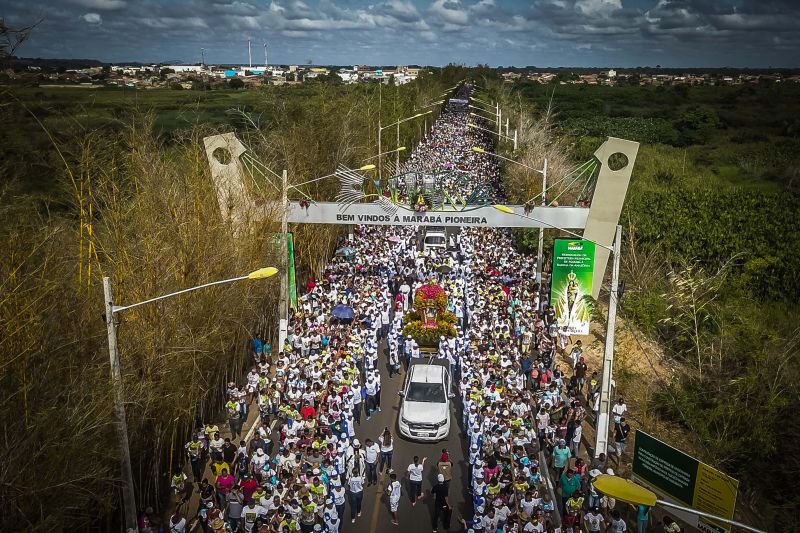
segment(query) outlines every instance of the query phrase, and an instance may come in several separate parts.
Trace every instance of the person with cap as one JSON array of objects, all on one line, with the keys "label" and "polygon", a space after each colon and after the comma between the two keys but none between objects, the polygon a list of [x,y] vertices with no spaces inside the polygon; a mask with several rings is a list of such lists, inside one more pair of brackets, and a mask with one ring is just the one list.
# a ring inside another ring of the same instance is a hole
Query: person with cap
[{"label": "person with cap", "polygon": [[345,511],[345,503],[347,494],[344,486],[340,484],[335,485],[332,482],[330,492],[331,497],[333,500],[335,509],[339,518],[340,524],[339,528],[341,529]]},{"label": "person with cap", "polygon": [[429,491],[434,498],[434,510],[432,522],[433,533],[436,533],[440,520],[445,531],[449,530],[452,511],[449,500],[449,484],[445,482],[444,474],[437,474],[437,484]]},{"label": "person with cap", "polygon": [[325,502],[325,506],[322,512],[322,518],[326,533],[338,533],[342,523],[341,518],[334,504],[334,499],[328,498]]},{"label": "person with cap", "polygon": [[589,471],[589,480],[587,486],[588,499],[588,503],[589,507],[594,507],[600,505],[600,493],[595,489],[594,484],[594,480],[603,473],[599,470],[595,468]]},{"label": "person with cap", "polygon": [[385,488],[388,495],[390,512],[392,517],[392,525],[399,525],[397,513],[401,496],[401,485],[397,478],[396,473],[392,472],[389,477],[390,479],[388,486]]},{"label": "person with cap", "polygon": [[212,525],[216,519],[221,518],[221,513],[212,500],[204,504],[200,502],[197,515],[197,520],[201,527],[204,533],[210,533],[212,530]]}]

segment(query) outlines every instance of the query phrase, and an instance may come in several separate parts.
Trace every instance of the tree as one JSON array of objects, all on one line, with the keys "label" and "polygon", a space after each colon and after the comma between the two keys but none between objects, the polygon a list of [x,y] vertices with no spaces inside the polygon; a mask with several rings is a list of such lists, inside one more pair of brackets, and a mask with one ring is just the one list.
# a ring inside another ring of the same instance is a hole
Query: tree
[{"label": "tree", "polygon": [[679,144],[684,146],[694,144],[704,144],[708,142],[712,133],[719,125],[719,118],[715,110],[707,106],[701,105],[695,105],[686,110],[675,123],[675,127],[679,132]]},{"label": "tree", "polygon": [[42,19],[29,26],[18,28],[13,28],[8,26],[3,18],[0,18],[0,66],[5,63],[6,59],[12,57],[17,49],[29,38],[33,29],[41,23]]},{"label": "tree", "polygon": [[230,79],[228,83],[229,87],[232,89],[239,89],[244,88],[245,84],[240,78],[236,77]]}]

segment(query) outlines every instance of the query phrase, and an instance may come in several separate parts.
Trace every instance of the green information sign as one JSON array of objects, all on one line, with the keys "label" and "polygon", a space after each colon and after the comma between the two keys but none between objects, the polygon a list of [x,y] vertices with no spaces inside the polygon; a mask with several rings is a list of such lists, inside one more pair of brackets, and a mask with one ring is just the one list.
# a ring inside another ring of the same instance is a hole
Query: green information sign
[{"label": "green information sign", "polygon": [[594,243],[584,240],[556,239],[554,243],[553,264],[551,287],[550,304],[555,310],[556,318],[559,328],[567,326],[570,333],[574,334],[585,335],[589,333],[591,310],[591,302],[587,298],[591,297],[592,291],[595,248]]},{"label": "green information sign", "polygon": [[[659,440],[637,429],[634,450],[633,473],[636,480],[641,481],[663,497],[668,498],[689,507],[726,518],[733,519],[738,487],[738,481]],[[706,533],[723,533],[730,530],[730,526],[694,515],[670,510],[674,514],[691,525]]]}]

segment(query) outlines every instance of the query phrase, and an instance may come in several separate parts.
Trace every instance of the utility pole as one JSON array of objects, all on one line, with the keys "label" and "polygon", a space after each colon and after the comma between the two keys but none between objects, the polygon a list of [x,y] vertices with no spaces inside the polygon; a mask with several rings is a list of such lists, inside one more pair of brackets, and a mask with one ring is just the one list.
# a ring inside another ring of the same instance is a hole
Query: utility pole
[{"label": "utility pole", "polygon": [[382,131],[381,122],[382,100],[382,82],[379,81],[379,100],[378,123],[378,173],[379,183],[382,179],[382,156],[381,137]]},{"label": "utility pole", "polygon": [[204,48],[201,48],[201,68],[204,68],[205,64],[204,57]]},{"label": "utility pole", "polygon": [[614,355],[615,326],[618,298],[618,284],[622,226],[617,224],[613,248],[613,260],[605,347],[601,381],[599,411],[596,427],[596,439],[594,452],[595,458],[601,453],[607,453],[609,433],[609,420],[612,403],[612,375]]},{"label": "utility pole", "polygon": [[517,133],[517,129],[514,130],[513,145],[513,151],[516,152],[518,145]]},{"label": "utility pole", "polygon": [[[544,226],[539,227],[537,257],[537,265],[536,280],[539,285],[541,293],[542,287],[543,257],[544,237]],[[542,174],[542,195],[541,202],[542,208],[546,206],[547,177],[548,163],[546,157],[545,159]],[[540,298],[540,310],[543,299]],[[515,147],[516,145],[516,129],[515,131]]]},{"label": "utility pole", "polygon": [[497,120],[498,132],[498,136],[502,136],[502,111],[498,104],[498,111]]},{"label": "utility pole", "polygon": [[124,402],[124,393],[117,345],[116,326],[114,320],[113,295],[110,277],[104,277],[103,281],[108,343],[112,380],[114,391],[114,409],[119,443],[122,472],[122,492],[125,527],[127,533],[135,533],[138,529],[137,512],[130,455],[126,417]]},{"label": "utility pole", "polygon": [[400,144],[400,122],[398,119],[397,128],[397,136],[396,143],[397,141],[396,148],[398,149],[396,152],[396,170],[395,168],[396,175],[400,173],[400,150],[399,152]]},{"label": "utility pole", "polygon": [[281,227],[282,242],[281,245],[281,277],[279,305],[280,305],[279,316],[279,343],[278,352],[283,351],[286,338],[288,334],[288,211],[289,207],[288,200],[288,187],[287,170],[283,169],[282,174]]},{"label": "utility pole", "polygon": [[252,61],[251,46],[251,42],[252,41],[248,40],[248,53],[249,63],[249,67],[252,68]]},{"label": "utility pole", "polygon": [[[510,118],[506,117],[505,132],[506,136],[509,136],[509,119]],[[516,150],[516,145],[515,148]]]}]

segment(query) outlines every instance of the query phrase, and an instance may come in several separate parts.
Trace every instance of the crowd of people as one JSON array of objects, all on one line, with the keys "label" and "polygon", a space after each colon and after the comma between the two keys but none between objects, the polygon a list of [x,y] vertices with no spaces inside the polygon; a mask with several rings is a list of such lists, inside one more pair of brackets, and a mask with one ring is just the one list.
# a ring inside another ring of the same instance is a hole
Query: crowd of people
[{"label": "crowd of people", "polygon": [[[226,407],[232,437],[221,438],[218,426],[206,425],[185,446],[192,482],[181,467],[172,477],[179,505],[184,501],[187,483],[195,483],[200,497],[199,523],[204,531],[289,532],[293,531],[337,533],[362,518],[365,488],[377,485],[389,508],[392,524],[403,523],[398,504],[405,495],[414,506],[424,494],[423,471],[435,468],[437,481],[428,492],[433,501],[432,530],[454,526],[450,492],[468,493],[473,512],[458,518],[465,531],[544,532],[560,520],[568,531],[626,531],[612,500],[595,491],[591,480],[601,473],[611,472],[603,455],[587,464],[578,453],[589,406],[597,410],[598,377],[587,368],[580,341],[572,343],[567,331],[558,329],[553,311],[547,307],[547,294],[536,281],[536,258],[516,252],[511,233],[500,229],[461,229],[444,251],[418,250],[417,228],[396,226],[357,226],[341,244],[351,252],[333,257],[319,280],[310,280],[291,319],[286,344],[274,350],[258,336],[252,343],[254,364],[242,388],[230,383]],[[431,281],[443,285],[448,295],[448,309],[457,316],[457,336],[441,341],[434,357],[446,358],[460,397],[462,435],[466,440],[467,478],[465,486],[450,487],[452,463],[445,449],[435,466],[417,458],[407,466],[392,465],[395,436],[389,426],[376,435],[362,434],[361,424],[382,409],[382,367],[388,367],[390,379],[412,358],[425,356],[414,339],[403,336],[404,317],[412,307],[416,288]],[[500,198],[496,160],[471,150],[473,146],[489,147],[482,133],[467,126],[472,119],[464,106],[448,105],[404,169],[428,174],[439,169],[458,168],[468,185],[467,194],[481,187]],[[260,426],[248,443],[240,433],[250,405],[259,409]],[[177,533],[188,528],[179,506],[168,525]],[[544,473],[549,471],[561,497],[552,498]],[[615,413],[618,426],[624,424],[624,400]],[[352,309],[352,317],[341,318],[335,309]],[[211,476],[205,475],[205,461],[210,461]]]}]

